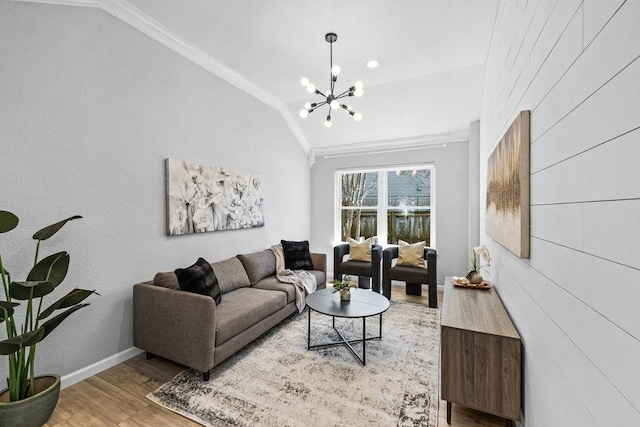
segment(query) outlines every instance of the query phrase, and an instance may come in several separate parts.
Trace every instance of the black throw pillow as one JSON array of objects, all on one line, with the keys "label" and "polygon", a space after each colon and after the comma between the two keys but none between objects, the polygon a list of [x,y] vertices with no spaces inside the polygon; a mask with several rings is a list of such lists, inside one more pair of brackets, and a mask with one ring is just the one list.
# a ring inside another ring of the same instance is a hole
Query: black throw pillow
[{"label": "black throw pillow", "polygon": [[212,296],[217,306],[221,301],[221,290],[214,272],[210,264],[202,258],[199,258],[197,262],[191,266],[183,269],[181,268],[174,270],[181,290],[198,294]]},{"label": "black throw pillow", "polygon": [[313,265],[309,248],[309,241],[289,241],[281,240],[281,242],[283,249],[285,261],[285,268],[293,270],[313,270]]}]

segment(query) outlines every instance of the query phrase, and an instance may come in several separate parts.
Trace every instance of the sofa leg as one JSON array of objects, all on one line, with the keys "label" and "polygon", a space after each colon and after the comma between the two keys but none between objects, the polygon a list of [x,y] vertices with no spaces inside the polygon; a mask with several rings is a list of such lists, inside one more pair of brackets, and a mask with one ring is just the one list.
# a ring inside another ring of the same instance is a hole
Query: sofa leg
[{"label": "sofa leg", "polygon": [[145,353],[146,357],[146,360],[149,360],[153,358],[153,354],[150,352],[146,351]]},{"label": "sofa leg", "polygon": [[210,377],[210,371],[205,371],[207,372],[203,372],[203,381],[209,381]]},{"label": "sofa leg", "polygon": [[422,294],[422,284],[408,283],[406,283],[406,294],[409,295],[421,296]]}]

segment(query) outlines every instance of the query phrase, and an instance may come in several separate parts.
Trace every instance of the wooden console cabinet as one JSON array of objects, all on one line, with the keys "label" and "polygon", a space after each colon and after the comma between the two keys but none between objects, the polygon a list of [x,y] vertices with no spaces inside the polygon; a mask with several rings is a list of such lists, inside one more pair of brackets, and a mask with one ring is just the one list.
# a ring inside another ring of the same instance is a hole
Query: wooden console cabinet
[{"label": "wooden console cabinet", "polygon": [[451,406],[453,402],[461,405],[505,418],[508,426],[513,425],[512,420],[519,420],[521,399],[521,340],[503,305],[494,289],[471,289],[452,285],[451,278],[446,277],[441,318],[441,398],[447,402],[447,422],[451,424]]}]

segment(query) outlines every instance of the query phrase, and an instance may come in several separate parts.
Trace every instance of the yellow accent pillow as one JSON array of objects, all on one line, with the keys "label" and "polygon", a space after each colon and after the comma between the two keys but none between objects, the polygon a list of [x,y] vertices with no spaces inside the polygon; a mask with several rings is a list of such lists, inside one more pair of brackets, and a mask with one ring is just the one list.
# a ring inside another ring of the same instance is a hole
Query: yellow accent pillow
[{"label": "yellow accent pillow", "polygon": [[425,268],[424,255],[425,241],[418,242],[411,244],[399,239],[399,256],[396,265],[401,266],[407,266]]},{"label": "yellow accent pillow", "polygon": [[364,241],[360,243],[352,238],[349,238],[348,241],[350,247],[349,260],[356,261],[362,261],[371,262],[371,239],[369,238]]}]

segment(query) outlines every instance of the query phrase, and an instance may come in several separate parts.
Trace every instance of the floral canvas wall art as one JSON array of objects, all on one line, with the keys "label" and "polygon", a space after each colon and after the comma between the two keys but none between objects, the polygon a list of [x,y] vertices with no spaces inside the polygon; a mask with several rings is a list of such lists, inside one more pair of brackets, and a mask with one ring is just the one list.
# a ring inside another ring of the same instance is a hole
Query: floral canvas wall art
[{"label": "floral canvas wall art", "polygon": [[516,118],[496,147],[488,159],[486,205],[486,215],[485,232],[493,239],[521,258],[529,258],[530,228],[529,184],[530,180],[529,154],[530,148],[530,111],[522,111]]},{"label": "floral canvas wall art", "polygon": [[252,228],[264,226],[263,195],[263,180],[261,175],[219,167],[207,166],[180,160],[166,159],[167,215],[167,235],[178,235],[214,231]]}]

